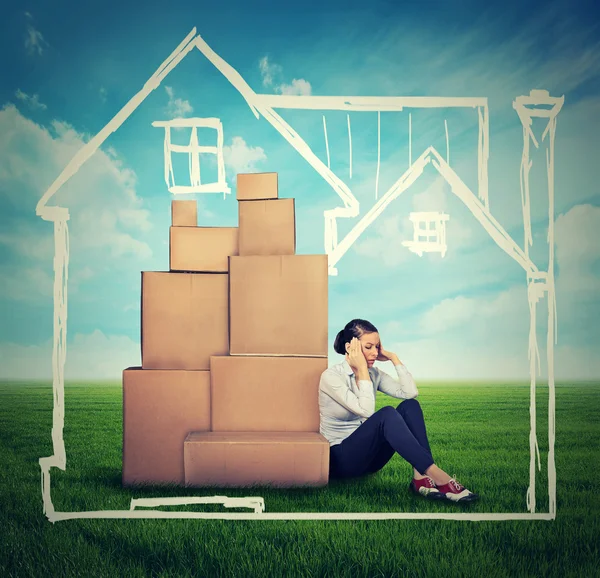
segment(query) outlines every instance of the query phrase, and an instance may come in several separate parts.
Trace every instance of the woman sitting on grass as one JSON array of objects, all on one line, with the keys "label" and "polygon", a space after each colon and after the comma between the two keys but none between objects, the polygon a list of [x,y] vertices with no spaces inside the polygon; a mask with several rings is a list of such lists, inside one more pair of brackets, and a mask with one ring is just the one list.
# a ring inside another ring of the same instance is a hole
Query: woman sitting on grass
[{"label": "woman sitting on grass", "polygon": [[[377,472],[397,453],[413,466],[414,475],[409,487],[412,491],[431,499],[445,499],[455,502],[474,501],[479,497],[464,487],[435,465],[428,441],[422,410],[416,398],[418,391],[412,376],[394,353],[383,349],[376,327],[366,320],[353,319],[335,336],[334,351],[345,356],[345,360],[325,370],[321,376],[319,389],[320,433],[330,442],[330,478],[356,477]],[[375,412],[375,402],[377,389],[393,397],[405,400],[396,407],[386,406]],[[396,368],[398,381],[373,366],[375,361],[391,361]]]}]

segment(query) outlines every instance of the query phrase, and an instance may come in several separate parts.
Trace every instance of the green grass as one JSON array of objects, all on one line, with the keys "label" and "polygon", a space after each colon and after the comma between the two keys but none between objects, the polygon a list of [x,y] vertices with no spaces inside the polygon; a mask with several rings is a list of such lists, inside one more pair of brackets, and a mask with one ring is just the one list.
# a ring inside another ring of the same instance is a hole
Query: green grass
[{"label": "green grass", "polygon": [[[556,428],[557,516],[555,521],[514,521],[474,522],[433,520],[327,521],[143,520],[70,520],[51,524],[42,512],[39,458],[52,455],[52,386],[45,383],[0,383],[0,576],[353,576],[595,576],[600,558],[600,499],[597,486],[600,475],[600,385],[582,383],[556,386]],[[71,384],[65,387],[65,422],[66,470],[51,469],[52,499],[56,511],[128,509],[131,498],[198,495],[263,496],[267,512],[526,512],[526,492],[529,481],[529,386],[518,384],[420,384],[420,398],[436,463],[481,495],[480,502],[468,506],[428,502],[406,491],[412,468],[397,455],[380,473],[361,480],[332,482],[327,488],[284,490],[265,489],[245,490],[220,489],[208,491],[163,487],[128,489],[121,488],[122,400],[120,384]],[[537,402],[539,446],[542,464],[536,486],[537,512],[548,511],[547,478],[547,386],[538,386]],[[195,506],[184,508],[199,511],[230,511],[217,506]],[[398,403],[394,399],[381,396],[378,406]]]}]

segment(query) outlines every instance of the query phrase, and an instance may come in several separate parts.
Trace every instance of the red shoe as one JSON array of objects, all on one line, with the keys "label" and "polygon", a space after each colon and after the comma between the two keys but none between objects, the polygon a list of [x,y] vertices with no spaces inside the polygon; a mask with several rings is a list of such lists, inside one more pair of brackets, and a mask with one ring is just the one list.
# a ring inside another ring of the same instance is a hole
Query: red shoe
[{"label": "red shoe", "polygon": [[409,489],[414,493],[429,499],[439,500],[446,497],[439,491],[434,482],[430,477],[426,476],[420,479],[412,479],[409,485]]},{"label": "red shoe", "polygon": [[445,499],[455,502],[471,502],[477,500],[479,496],[476,494],[470,491],[460,484],[456,479],[452,478],[447,484],[437,486],[439,491]]}]

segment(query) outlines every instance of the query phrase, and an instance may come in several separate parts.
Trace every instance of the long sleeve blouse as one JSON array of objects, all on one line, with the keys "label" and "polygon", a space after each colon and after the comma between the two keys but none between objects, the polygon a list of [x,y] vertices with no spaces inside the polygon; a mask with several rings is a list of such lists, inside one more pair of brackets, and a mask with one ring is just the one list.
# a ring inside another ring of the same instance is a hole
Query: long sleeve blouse
[{"label": "long sleeve blouse", "polygon": [[345,360],[325,370],[321,376],[319,388],[320,432],[332,445],[339,444],[352,433],[369,417],[374,413],[376,394],[378,390],[393,397],[401,399],[408,399],[417,397],[418,389],[412,376],[403,364],[394,365],[398,376],[397,380],[374,366],[368,369],[370,380],[357,380],[349,363]]}]

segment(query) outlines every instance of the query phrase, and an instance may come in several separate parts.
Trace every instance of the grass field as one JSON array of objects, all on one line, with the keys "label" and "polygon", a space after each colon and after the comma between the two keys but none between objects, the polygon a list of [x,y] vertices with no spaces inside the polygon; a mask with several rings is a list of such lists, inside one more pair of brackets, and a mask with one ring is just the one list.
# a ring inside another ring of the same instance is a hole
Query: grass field
[{"label": "grass field", "polygon": [[[0,481],[1,511],[0,576],[402,576],[600,576],[600,495],[597,485],[600,478],[600,384],[556,385],[556,430],[557,514],[555,521],[459,521],[435,520],[319,521],[145,520],[70,520],[51,524],[42,512],[39,458],[52,455],[52,386],[46,383],[0,383]],[[322,489],[196,491],[196,495],[263,496],[267,512],[526,512],[526,493],[529,480],[529,386],[519,384],[420,384],[420,401],[424,411],[433,453],[438,464],[482,496],[480,502],[468,506],[428,502],[407,492],[411,467],[397,456],[378,474],[361,480],[334,482]],[[195,491],[178,488],[143,488],[132,490],[121,488],[122,400],[120,383],[71,384],[65,386],[65,424],[66,470],[52,469],[52,501],[57,511],[129,509],[131,497],[193,496]],[[541,465],[536,486],[537,512],[548,512],[547,475],[547,387],[538,385],[537,420]],[[184,509],[199,511],[227,511],[218,506],[192,506]],[[378,400],[378,407],[398,402],[383,395]]]}]

